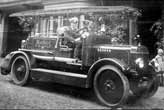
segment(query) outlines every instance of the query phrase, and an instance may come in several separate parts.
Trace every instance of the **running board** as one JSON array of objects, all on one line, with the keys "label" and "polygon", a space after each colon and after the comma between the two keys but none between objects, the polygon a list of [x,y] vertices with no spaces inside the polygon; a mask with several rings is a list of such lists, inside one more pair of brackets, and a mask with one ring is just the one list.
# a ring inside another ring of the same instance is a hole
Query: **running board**
[{"label": "running board", "polygon": [[41,60],[50,61],[55,61],[69,63],[75,63],[79,61],[77,59],[69,58],[59,57],[47,56],[37,55],[33,54],[33,57]]},{"label": "running board", "polygon": [[86,83],[87,75],[76,73],[67,72],[52,70],[40,68],[35,68],[31,69],[31,75],[33,78],[40,79],[50,80],[55,82],[58,83],[69,85],[80,87],[84,87],[85,88]]}]

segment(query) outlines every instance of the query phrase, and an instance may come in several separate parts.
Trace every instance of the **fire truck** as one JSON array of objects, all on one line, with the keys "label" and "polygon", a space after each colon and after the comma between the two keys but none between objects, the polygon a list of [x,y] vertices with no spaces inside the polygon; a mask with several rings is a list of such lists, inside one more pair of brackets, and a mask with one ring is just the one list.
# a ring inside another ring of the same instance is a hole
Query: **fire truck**
[{"label": "fire truck", "polygon": [[[6,75],[10,74],[14,83],[19,86],[23,86],[27,84],[32,80],[46,79],[62,84],[84,88],[92,88],[97,98],[102,104],[113,107],[125,103],[130,95],[139,96],[142,98],[148,98],[154,95],[158,88],[158,83],[155,70],[149,64],[149,50],[139,42],[137,35],[137,27],[136,23],[137,19],[140,14],[138,10],[134,8],[125,6],[91,6],[89,7],[80,7],[64,9],[42,10],[38,10],[28,11],[11,14],[10,17],[25,17],[34,21],[34,27],[26,40],[22,40],[21,48],[6,55],[1,66],[1,74]],[[76,44],[81,46],[78,49],[79,57],[75,57]],[[71,41],[67,35],[70,31],[74,33],[68,36],[70,37],[75,36],[77,37]],[[73,31],[73,26],[76,31]]]}]

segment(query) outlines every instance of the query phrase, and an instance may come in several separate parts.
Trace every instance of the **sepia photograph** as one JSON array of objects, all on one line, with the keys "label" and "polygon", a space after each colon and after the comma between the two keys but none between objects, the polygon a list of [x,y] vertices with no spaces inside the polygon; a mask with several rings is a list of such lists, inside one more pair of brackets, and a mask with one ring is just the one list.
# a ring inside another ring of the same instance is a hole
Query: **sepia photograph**
[{"label": "sepia photograph", "polygon": [[116,109],[120,110],[133,109],[164,109],[164,0],[1,0],[0,3],[0,109],[110,109],[108,110]]}]

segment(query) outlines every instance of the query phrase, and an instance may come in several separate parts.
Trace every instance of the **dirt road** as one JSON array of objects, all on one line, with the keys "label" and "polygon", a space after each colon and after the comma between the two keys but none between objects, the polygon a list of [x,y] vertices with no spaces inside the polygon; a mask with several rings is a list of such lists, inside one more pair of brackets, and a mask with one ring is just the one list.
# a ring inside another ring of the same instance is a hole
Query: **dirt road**
[{"label": "dirt road", "polygon": [[[0,108],[11,109],[11,108],[20,109],[28,108],[29,109],[41,109],[39,108],[46,109],[101,109],[108,108],[96,102],[94,98],[92,96],[91,98],[92,94],[88,89],[84,89],[61,85],[55,83],[49,82],[39,82],[35,81],[27,86],[25,87],[20,87],[13,84],[11,80],[10,76],[4,76],[0,75]],[[145,109],[152,108],[164,108],[164,88],[160,87],[156,95],[149,99],[141,100],[132,105],[124,105],[123,108],[147,108]]]}]

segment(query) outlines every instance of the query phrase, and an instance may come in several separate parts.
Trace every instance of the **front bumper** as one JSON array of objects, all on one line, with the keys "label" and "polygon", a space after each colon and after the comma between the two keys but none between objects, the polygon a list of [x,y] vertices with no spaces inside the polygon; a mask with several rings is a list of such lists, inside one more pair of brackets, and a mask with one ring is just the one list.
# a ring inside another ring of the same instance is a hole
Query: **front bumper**
[{"label": "front bumper", "polygon": [[157,73],[153,67],[148,65],[143,68],[129,68],[125,71],[125,75],[126,74],[128,78],[136,79],[144,77],[153,77],[157,75]]}]

